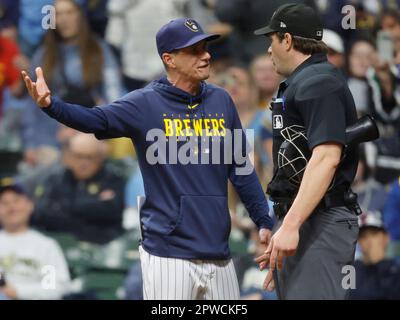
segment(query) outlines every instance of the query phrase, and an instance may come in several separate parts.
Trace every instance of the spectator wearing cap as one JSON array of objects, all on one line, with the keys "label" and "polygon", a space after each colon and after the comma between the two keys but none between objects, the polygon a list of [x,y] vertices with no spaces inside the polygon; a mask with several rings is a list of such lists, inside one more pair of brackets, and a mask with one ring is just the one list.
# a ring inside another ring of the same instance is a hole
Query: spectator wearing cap
[{"label": "spectator wearing cap", "polygon": [[[29,227],[29,220],[34,208],[34,204],[21,186],[10,180],[3,179],[0,188],[0,223],[3,228],[0,232],[0,270],[2,281],[0,285],[0,299],[21,299],[25,300],[48,299],[60,299],[67,290],[70,279],[68,268],[62,252],[58,244],[53,240],[34,230]],[[44,283],[48,284],[47,288]]]},{"label": "spectator wearing cap", "polygon": [[328,61],[338,68],[339,69],[343,69],[345,65],[345,57],[344,52],[345,54],[343,41],[340,35],[334,31],[329,29],[324,29],[323,32],[323,37],[322,41],[327,45],[328,49]]},{"label": "spectator wearing cap", "polygon": [[400,299],[400,266],[393,260],[385,258],[387,249],[389,242],[389,236],[383,222],[380,214],[376,212],[363,213],[359,218],[359,222],[360,228],[358,242],[361,248],[362,254],[362,260],[355,261],[356,288],[350,291],[350,298],[354,300],[385,300]]}]

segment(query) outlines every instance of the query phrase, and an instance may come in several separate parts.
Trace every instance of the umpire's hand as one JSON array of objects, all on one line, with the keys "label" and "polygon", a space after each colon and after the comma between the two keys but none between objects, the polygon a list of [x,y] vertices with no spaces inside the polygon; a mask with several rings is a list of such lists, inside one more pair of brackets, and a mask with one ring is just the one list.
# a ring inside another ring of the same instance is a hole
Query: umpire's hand
[{"label": "umpire's hand", "polygon": [[274,289],[273,273],[275,269],[281,270],[283,265],[283,260],[285,256],[290,256],[295,254],[299,241],[299,228],[296,226],[292,226],[288,224],[283,223],[277,231],[272,237],[267,249],[264,254],[259,257],[257,257],[255,261],[259,264],[261,270],[262,270],[269,265],[269,270],[264,282],[263,287],[271,291]]},{"label": "umpire's hand", "polygon": [[37,82],[33,82],[28,75],[26,71],[21,71],[26,86],[29,93],[32,98],[36,103],[38,105],[42,108],[46,108],[50,106],[51,100],[50,91],[46,83],[44,78],[42,69],[39,67],[35,69],[37,78]]}]

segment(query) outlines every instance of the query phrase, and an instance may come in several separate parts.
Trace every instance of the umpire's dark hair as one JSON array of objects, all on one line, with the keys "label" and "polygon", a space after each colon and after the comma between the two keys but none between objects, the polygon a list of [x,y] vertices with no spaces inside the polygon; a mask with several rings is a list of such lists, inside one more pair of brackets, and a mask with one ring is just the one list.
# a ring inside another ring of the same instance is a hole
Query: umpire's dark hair
[{"label": "umpire's dark hair", "polygon": [[[298,51],[306,55],[310,55],[318,53],[328,53],[328,48],[326,44],[322,41],[317,40],[298,36],[295,36],[291,34],[293,41],[293,48],[297,51]],[[285,33],[281,32],[277,32],[276,34],[280,42],[285,38]]]}]

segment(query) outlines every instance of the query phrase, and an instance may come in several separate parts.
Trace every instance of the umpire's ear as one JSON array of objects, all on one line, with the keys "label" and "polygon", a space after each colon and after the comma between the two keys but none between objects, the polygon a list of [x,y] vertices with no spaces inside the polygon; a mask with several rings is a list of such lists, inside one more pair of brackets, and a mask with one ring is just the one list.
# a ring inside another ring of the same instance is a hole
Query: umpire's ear
[{"label": "umpire's ear", "polygon": [[284,36],[285,46],[286,51],[288,51],[292,48],[293,44],[293,36],[289,33],[285,33]]},{"label": "umpire's ear", "polygon": [[176,67],[173,54],[169,53],[163,53],[162,56],[162,60],[167,69],[172,69],[176,68]]}]

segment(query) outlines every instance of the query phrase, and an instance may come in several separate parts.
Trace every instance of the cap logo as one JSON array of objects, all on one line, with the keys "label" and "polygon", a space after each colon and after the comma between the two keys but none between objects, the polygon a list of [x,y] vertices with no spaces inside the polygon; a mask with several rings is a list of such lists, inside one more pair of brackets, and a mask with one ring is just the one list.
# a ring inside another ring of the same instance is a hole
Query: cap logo
[{"label": "cap logo", "polygon": [[9,186],[14,184],[15,182],[16,181],[12,178],[10,177],[6,177],[1,179],[0,180],[0,187]]},{"label": "cap logo", "polygon": [[322,35],[322,31],[320,30],[316,32],[316,35],[319,37],[323,36]]},{"label": "cap logo", "polygon": [[190,30],[194,32],[198,32],[199,30],[198,26],[196,24],[193,20],[188,20],[185,22],[185,26],[190,29]]},{"label": "cap logo", "polygon": [[285,23],[281,21],[280,23],[280,27],[283,28],[287,28],[286,24]]}]

